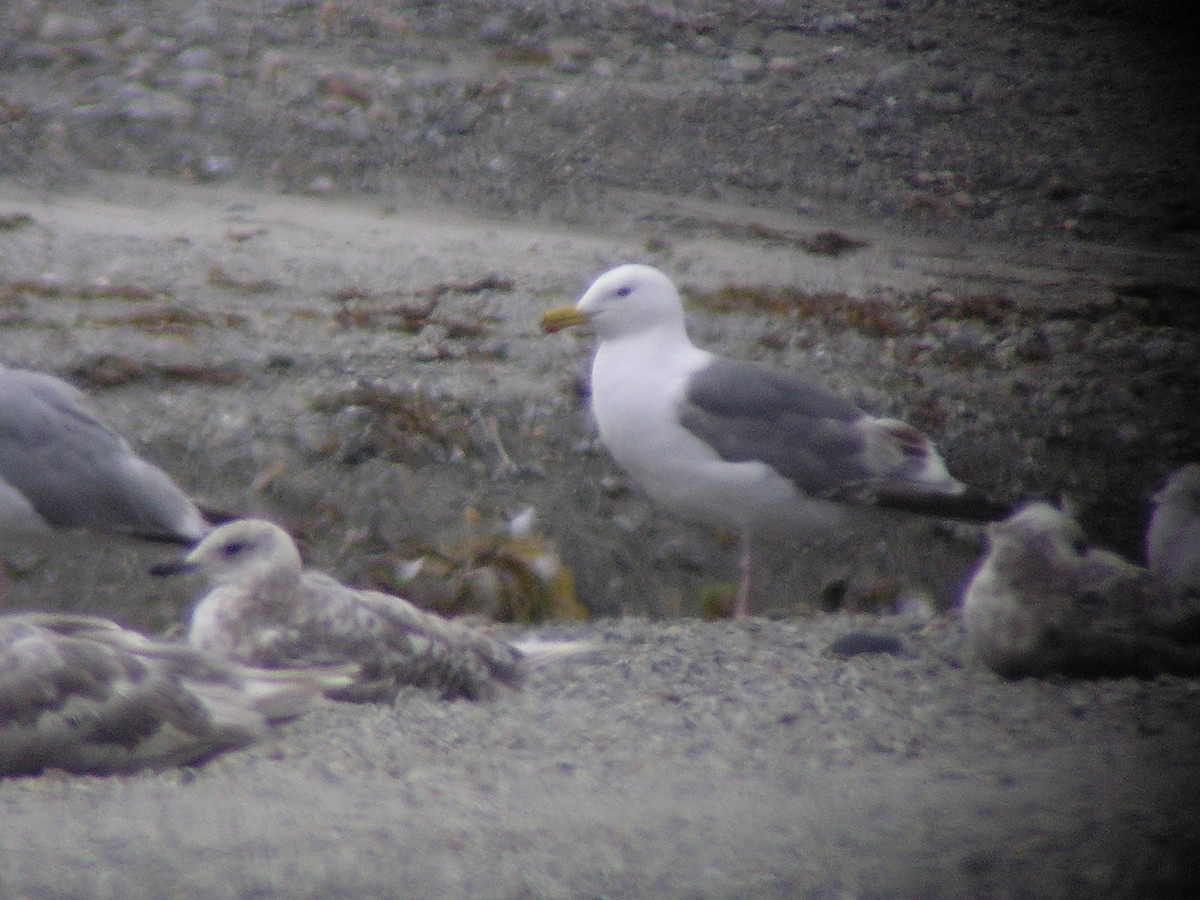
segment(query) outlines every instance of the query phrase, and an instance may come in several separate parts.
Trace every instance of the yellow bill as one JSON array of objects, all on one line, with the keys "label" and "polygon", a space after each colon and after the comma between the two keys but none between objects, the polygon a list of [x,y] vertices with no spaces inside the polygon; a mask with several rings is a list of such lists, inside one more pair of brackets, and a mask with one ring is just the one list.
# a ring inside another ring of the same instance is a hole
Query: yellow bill
[{"label": "yellow bill", "polygon": [[549,310],[542,314],[539,320],[540,327],[547,333],[554,333],[563,329],[584,324],[590,321],[590,315],[580,311],[575,306],[560,306]]}]

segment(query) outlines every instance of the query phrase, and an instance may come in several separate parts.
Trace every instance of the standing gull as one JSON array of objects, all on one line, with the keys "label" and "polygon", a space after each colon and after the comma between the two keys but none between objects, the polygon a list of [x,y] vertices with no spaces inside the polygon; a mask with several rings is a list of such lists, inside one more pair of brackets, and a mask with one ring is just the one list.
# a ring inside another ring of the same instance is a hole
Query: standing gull
[{"label": "standing gull", "polygon": [[50,767],[76,773],[109,774],[190,763],[262,739],[270,724],[295,717],[309,707],[325,690],[350,683],[351,668],[278,672],[235,665],[181,644],[156,641],[101,618],[80,615],[27,613],[0,616],[0,775],[36,774]]},{"label": "standing gull", "polygon": [[1083,530],[1067,513],[1040,501],[1024,505],[1008,519],[987,526],[989,547],[964,593],[962,615],[969,642],[979,659],[1005,677],[1044,676],[1053,673],[1089,677],[1111,675],[1200,674],[1200,648],[1189,646],[1200,614],[1200,603],[1186,603],[1171,597],[1151,573],[1108,551],[1086,547]]},{"label": "standing gull", "polygon": [[1150,570],[1175,593],[1200,595],[1200,464],[1192,463],[1177,470],[1169,478],[1166,484],[1154,497],[1155,507],[1146,535],[1146,552]]},{"label": "standing gull", "polygon": [[547,332],[587,323],[600,339],[592,367],[591,400],[601,439],[618,464],[656,501],[676,514],[737,534],[741,539],[740,580],[734,614],[748,613],[753,537],[824,534],[849,527],[854,508],[890,508],[934,516],[983,521],[1001,516],[1004,511],[951,476],[929,438],[899,420],[871,416],[817,382],[757,363],[723,358],[693,345],[686,334],[682,302],[672,282],[658,270],[644,265],[622,265],[600,276],[574,307],[560,307],[544,314],[540,323]]},{"label": "standing gull", "polygon": [[587,645],[577,642],[505,642],[471,626],[420,610],[406,600],[384,593],[347,587],[323,572],[304,569],[296,545],[287,533],[267,520],[239,520],[217,528],[180,562],[155,568],[158,574],[197,570],[208,578],[212,587],[194,609],[187,638],[191,645],[246,664],[280,668],[353,662],[361,667],[360,677],[351,686],[328,693],[331,698],[356,702],[393,700],[403,684],[437,690],[443,697],[477,699],[492,694],[498,684],[517,688],[528,671],[544,663],[582,651]]},{"label": "standing gull", "polygon": [[199,509],[162,470],[138,456],[121,436],[99,418],[85,395],[63,380],[41,373],[0,365],[0,541],[34,541],[60,529],[89,529],[162,541],[193,544],[210,529]]}]

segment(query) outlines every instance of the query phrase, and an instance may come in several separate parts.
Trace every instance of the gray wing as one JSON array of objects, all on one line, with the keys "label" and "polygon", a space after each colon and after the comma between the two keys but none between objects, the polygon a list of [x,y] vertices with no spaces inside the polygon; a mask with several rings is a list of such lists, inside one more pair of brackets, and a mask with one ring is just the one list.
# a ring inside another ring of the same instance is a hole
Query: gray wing
[{"label": "gray wing", "polygon": [[201,537],[206,527],[196,507],[162,471],[137,457],[122,437],[94,414],[85,396],[64,381],[39,373],[0,367],[0,478],[20,492],[47,523],[59,528],[90,528],[164,540],[193,541]]},{"label": "gray wing", "polygon": [[822,385],[792,373],[751,362],[719,359],[692,375],[680,414],[681,425],[710,445],[724,459],[733,462],[758,461],[767,464],[809,496],[851,503],[887,506],[919,513],[985,520],[1001,517],[1009,510],[970,491],[950,476],[931,442],[916,429],[897,420],[874,418]]},{"label": "gray wing", "polygon": [[681,425],[712,446],[721,457],[732,462],[762,461],[812,496],[829,496],[845,484],[869,478],[871,474],[860,459],[864,442],[852,426],[863,415],[854,405],[825,388],[790,373],[749,362],[719,359],[691,376],[680,416]]}]

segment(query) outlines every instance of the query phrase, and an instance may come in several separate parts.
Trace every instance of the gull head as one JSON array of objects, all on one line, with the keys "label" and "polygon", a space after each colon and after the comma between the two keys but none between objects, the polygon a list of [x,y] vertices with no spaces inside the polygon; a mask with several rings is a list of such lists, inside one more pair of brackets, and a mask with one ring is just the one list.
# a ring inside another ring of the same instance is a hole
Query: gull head
[{"label": "gull head", "polygon": [[266,520],[242,519],[224,525],[214,530],[179,562],[155,568],[155,574],[163,575],[192,571],[202,573],[212,585],[235,583],[242,584],[300,577],[302,562],[294,541],[283,529]]},{"label": "gull head", "polygon": [[987,531],[989,539],[994,547],[1048,545],[1064,551],[1078,555],[1085,545],[1085,536],[1082,529],[1069,513],[1044,502],[1029,502],[1008,518],[989,525]]},{"label": "gull head", "polygon": [[541,328],[550,333],[572,326],[586,324],[603,340],[623,337],[665,327],[682,332],[684,328],[684,315],[679,293],[668,277],[654,267],[638,264],[625,264],[608,271],[597,278],[574,307],[560,307],[549,311],[541,317]]},{"label": "gull head", "polygon": [[1183,466],[1171,475],[1162,489],[1155,494],[1154,500],[1159,506],[1169,504],[1194,515],[1200,514],[1200,464],[1193,463]]},{"label": "gull head", "polygon": [[1140,567],[1105,549],[1091,546],[1084,531],[1073,516],[1069,504],[1060,509],[1044,502],[1029,502],[1007,519],[988,526],[988,537],[994,552],[1005,556],[1010,560],[1022,560],[1021,566],[1027,570],[1037,560],[1062,570],[1078,571],[1080,577],[1093,580],[1134,578],[1143,572]]}]

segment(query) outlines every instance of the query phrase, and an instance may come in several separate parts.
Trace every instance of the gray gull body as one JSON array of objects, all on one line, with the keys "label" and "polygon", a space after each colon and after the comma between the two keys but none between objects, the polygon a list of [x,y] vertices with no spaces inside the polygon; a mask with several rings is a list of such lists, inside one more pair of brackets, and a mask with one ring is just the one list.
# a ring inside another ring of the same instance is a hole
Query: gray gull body
[{"label": "gray gull body", "polygon": [[1042,676],[1056,673],[1084,677],[1133,675],[1150,676],[1161,672],[1200,675],[1200,649],[1192,645],[1200,618],[1200,603],[1185,604],[1171,597],[1150,572],[1108,551],[1086,547],[1083,530],[1068,514],[1047,503],[1028,503],[1006,520],[987,526],[989,547],[963,595],[962,614],[968,640],[978,658],[1005,677]]},{"label": "gray gull body", "polygon": [[199,509],[162,470],[138,456],[124,439],[99,417],[84,394],[63,380],[41,373],[0,365],[0,540],[23,542],[48,536],[56,529],[88,529],[156,540],[192,544],[210,529]]},{"label": "gray gull body", "polygon": [[472,626],[423,611],[402,598],[376,591],[352,589],[323,572],[304,569],[295,543],[282,528],[262,520],[239,520],[217,528],[178,564],[158,568],[159,573],[194,570],[206,576],[212,587],[194,609],[188,633],[189,644],[243,663],[271,667],[349,663],[362,666],[354,685],[328,693],[331,698],[352,701],[391,701],[404,684],[433,689],[445,697],[475,699],[491,695],[498,685],[517,687],[531,668],[584,649],[578,642],[508,643]]},{"label": "gray gull body", "polygon": [[541,320],[546,331],[587,323],[600,340],[592,366],[591,403],[602,441],[617,463],[656,501],[675,514],[740,536],[742,572],[735,612],[745,614],[748,604],[752,539],[760,535],[781,538],[830,534],[850,528],[852,511],[874,507],[982,521],[1003,515],[1002,508],[973,492],[950,474],[930,439],[900,420],[871,416],[818,382],[767,365],[724,358],[693,345],[686,332],[682,303],[676,288],[663,273],[644,265],[623,265],[600,275],[575,306],[550,310]]},{"label": "gray gull body", "polygon": [[1155,506],[1146,535],[1146,548],[1148,564],[1152,572],[1176,593],[1200,595],[1200,464],[1192,463],[1177,470],[1169,478],[1166,484],[1154,497]]},{"label": "gray gull body", "polygon": [[153,640],[102,618],[81,615],[28,613],[0,616],[0,775],[35,774],[49,768],[88,774],[111,774],[190,763],[262,738],[271,724],[300,714],[327,689],[350,682],[350,670],[268,671],[234,665],[181,644]]}]

